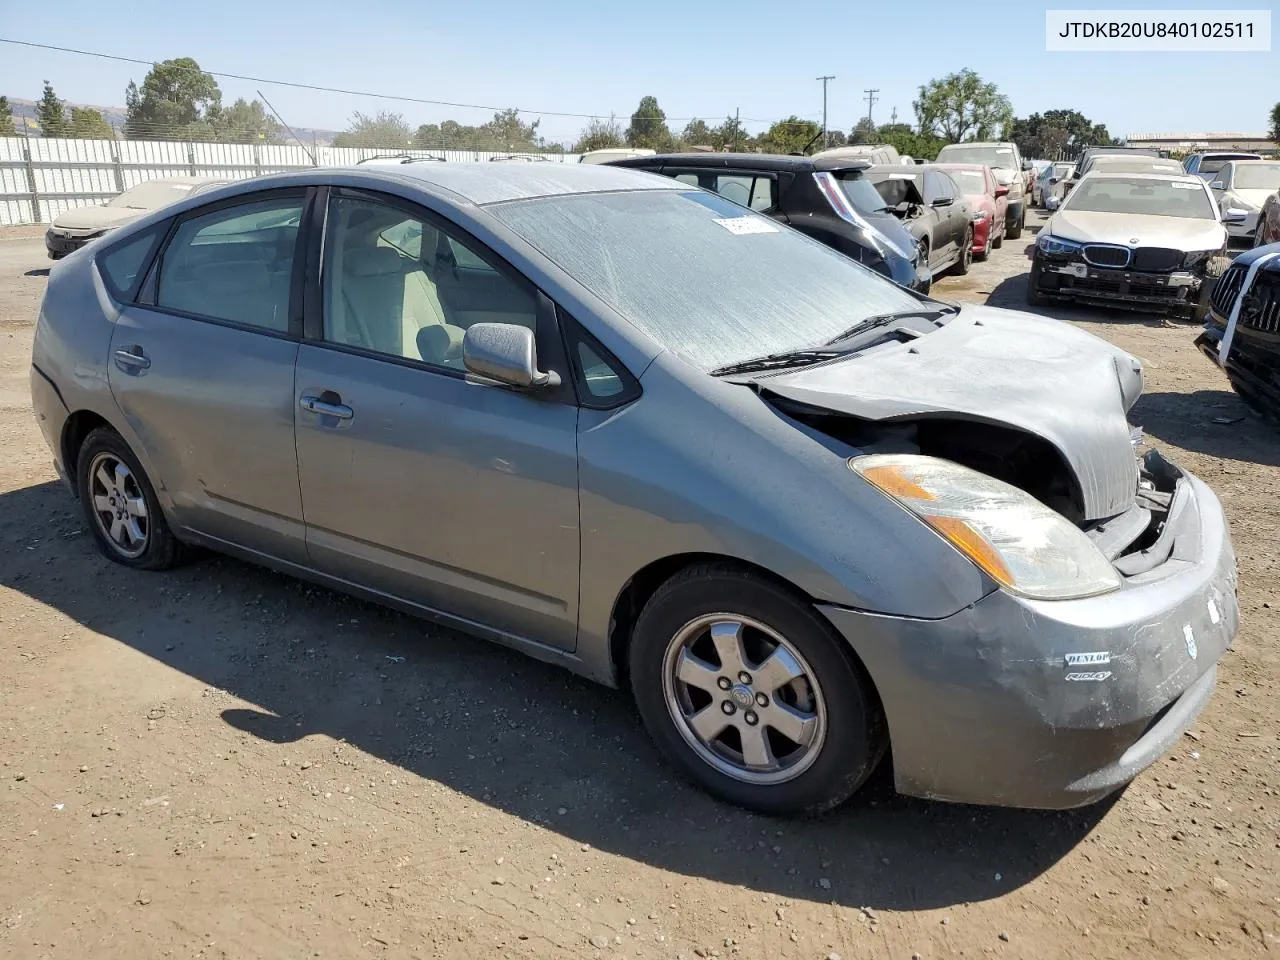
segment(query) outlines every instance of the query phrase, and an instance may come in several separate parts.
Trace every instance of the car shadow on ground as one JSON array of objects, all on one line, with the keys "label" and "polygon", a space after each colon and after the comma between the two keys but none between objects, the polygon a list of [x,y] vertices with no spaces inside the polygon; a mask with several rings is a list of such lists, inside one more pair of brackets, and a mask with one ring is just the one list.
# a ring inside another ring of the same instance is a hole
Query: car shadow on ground
[{"label": "car shadow on ground", "polygon": [[223,709],[218,719],[269,744],[286,744],[321,733],[580,843],[665,870],[793,898],[890,909],[926,909],[996,897],[1037,877],[1077,845],[1104,816],[1112,800],[1078,811],[1053,813],[956,806],[899,797],[884,767],[858,796],[835,812],[806,822],[766,818],[723,805],[678,779],[657,756],[626,696],[476,639],[228,559],[204,555],[165,575],[132,571],[107,562],[96,550],[78,507],[59,484],[51,482],[0,495],[0,539],[11,547],[0,555],[0,584],[60,611],[88,628],[254,706]]},{"label": "car shadow on ground", "polygon": [[1123,325],[1143,325],[1157,327],[1169,325],[1185,326],[1189,332],[1198,331],[1199,327],[1186,321],[1175,319],[1168,319],[1162,314],[1151,312],[1133,311],[1093,306],[1066,301],[1050,301],[1046,306],[1029,306],[1026,298],[1029,273],[1024,272],[1002,280],[989,294],[986,305],[1018,310],[1038,315],[1062,320]]},{"label": "car shadow on ground", "polygon": [[1197,390],[1191,393],[1156,392],[1143,395],[1130,413],[1131,422],[1142,425],[1145,433],[1186,450],[1222,458],[1253,462],[1271,466],[1280,466],[1280,426],[1261,417],[1231,390]]}]

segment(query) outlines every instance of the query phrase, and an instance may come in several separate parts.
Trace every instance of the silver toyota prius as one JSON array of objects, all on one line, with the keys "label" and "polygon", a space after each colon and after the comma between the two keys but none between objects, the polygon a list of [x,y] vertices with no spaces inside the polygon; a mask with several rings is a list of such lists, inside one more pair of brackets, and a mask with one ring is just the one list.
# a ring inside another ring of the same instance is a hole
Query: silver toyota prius
[{"label": "silver toyota prius", "polygon": [[1210,699],[1218,665],[1237,628],[1234,554],[1222,508],[1207,486],[1142,444],[1127,415],[1142,389],[1142,366],[1130,355],[1067,324],[994,308],[948,305],[897,286],[783,224],[677,180],[602,165],[439,164],[310,171],[230,184],[156,212],[54,265],[36,329],[30,388],[39,425],[104,554],[120,564],[149,571],[172,567],[194,546],[214,549],[443,622],[629,691],[660,752],[718,797],[767,813],[814,813],[850,797],[889,751],[900,792],[947,800],[1056,809],[1096,802],[1164,754]]}]

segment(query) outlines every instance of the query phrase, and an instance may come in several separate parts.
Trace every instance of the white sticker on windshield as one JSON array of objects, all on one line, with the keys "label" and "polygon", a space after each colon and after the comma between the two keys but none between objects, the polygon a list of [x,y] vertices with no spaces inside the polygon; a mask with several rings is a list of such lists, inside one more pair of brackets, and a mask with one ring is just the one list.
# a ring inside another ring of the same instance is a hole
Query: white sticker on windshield
[{"label": "white sticker on windshield", "polygon": [[915,174],[906,173],[890,173],[887,179],[896,180],[902,180],[913,181],[915,177]]},{"label": "white sticker on windshield", "polygon": [[713,218],[713,222],[717,223],[735,235],[761,234],[779,232],[777,226],[770,221],[761,217],[744,216],[733,218]]},{"label": "white sticker on windshield", "polygon": [[994,152],[998,155],[1012,155],[1013,151],[1012,148],[996,148]]},{"label": "white sticker on windshield", "polygon": [[1188,190],[1197,190],[1201,189],[1200,184],[1173,181],[1170,185],[1174,188]]}]

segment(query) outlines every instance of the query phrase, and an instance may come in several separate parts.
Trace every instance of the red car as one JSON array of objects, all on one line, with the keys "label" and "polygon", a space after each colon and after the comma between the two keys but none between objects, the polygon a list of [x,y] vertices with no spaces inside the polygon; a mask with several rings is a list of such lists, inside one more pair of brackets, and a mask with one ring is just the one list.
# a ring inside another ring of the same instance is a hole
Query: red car
[{"label": "red car", "polygon": [[998,183],[990,166],[978,164],[944,164],[933,165],[945,171],[953,178],[973,207],[973,255],[975,259],[984,260],[993,248],[1000,247],[1005,235],[1008,187]]}]

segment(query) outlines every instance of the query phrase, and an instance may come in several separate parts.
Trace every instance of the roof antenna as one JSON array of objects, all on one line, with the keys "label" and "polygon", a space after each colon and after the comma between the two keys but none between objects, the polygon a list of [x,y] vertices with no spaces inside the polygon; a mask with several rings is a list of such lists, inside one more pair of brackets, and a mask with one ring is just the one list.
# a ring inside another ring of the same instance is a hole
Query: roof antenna
[{"label": "roof antenna", "polygon": [[280,123],[294,138],[307,154],[312,161],[313,166],[318,167],[319,165],[314,154],[302,140],[284,120],[282,116],[277,112],[260,90],[255,90],[258,95],[275,116]]}]

